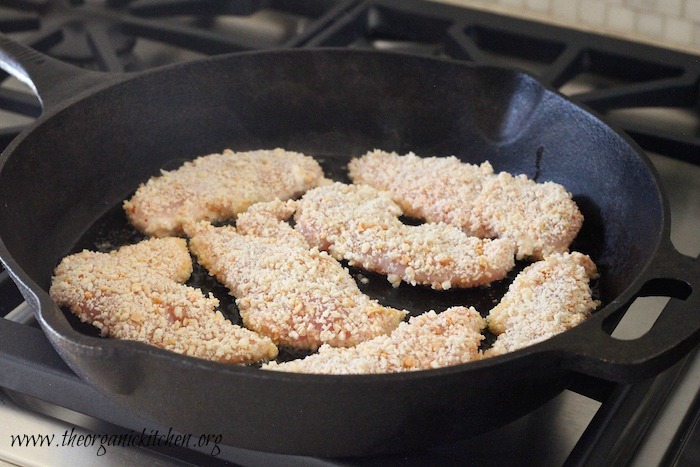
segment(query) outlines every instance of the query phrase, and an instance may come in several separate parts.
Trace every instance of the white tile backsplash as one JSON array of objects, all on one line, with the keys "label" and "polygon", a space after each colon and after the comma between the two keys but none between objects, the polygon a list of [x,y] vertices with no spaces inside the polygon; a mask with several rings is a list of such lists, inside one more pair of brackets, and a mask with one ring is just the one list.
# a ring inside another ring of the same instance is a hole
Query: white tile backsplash
[{"label": "white tile backsplash", "polygon": [[643,41],[700,54],[700,0],[431,0],[440,2],[484,9],[521,17],[533,19],[586,30],[623,37],[634,40]]},{"label": "white tile backsplash", "polygon": [[552,7],[550,11],[550,15],[564,21],[571,22],[576,22],[578,17],[578,7],[577,3],[570,0],[553,0]]},{"label": "white tile backsplash", "polygon": [[653,12],[657,11],[657,3],[663,3],[664,0],[657,2],[657,0],[627,0],[627,5],[631,8],[636,9]]},{"label": "white tile backsplash", "polygon": [[602,26],[605,24],[606,12],[607,14],[606,7],[608,6],[604,0],[579,0],[578,17],[583,23],[594,26]]},{"label": "white tile backsplash", "polygon": [[528,9],[539,12],[545,12],[549,11],[550,5],[550,0],[526,0],[525,5]]},{"label": "white tile backsplash", "polygon": [[685,16],[692,21],[700,22],[700,0],[686,0],[685,9]]},{"label": "white tile backsplash", "polygon": [[496,2],[486,2],[489,3],[501,3],[506,7],[514,8],[515,9],[519,9],[523,7],[524,5],[524,0],[499,0]]},{"label": "white tile backsplash", "polygon": [[666,20],[666,26],[664,32],[664,38],[670,42],[679,43],[692,43],[693,35],[693,23],[687,19],[668,18]]},{"label": "white tile backsplash", "polygon": [[683,0],[663,0],[657,2],[657,12],[669,17],[678,18],[682,17],[683,11]]},{"label": "white tile backsplash", "polygon": [[637,13],[621,5],[609,5],[608,12],[606,16],[606,27],[613,31],[620,33],[635,33],[636,17]]},{"label": "white tile backsplash", "polygon": [[642,35],[656,38],[662,35],[664,27],[664,18],[655,15],[650,13],[642,13],[638,15],[637,24],[637,32]]}]

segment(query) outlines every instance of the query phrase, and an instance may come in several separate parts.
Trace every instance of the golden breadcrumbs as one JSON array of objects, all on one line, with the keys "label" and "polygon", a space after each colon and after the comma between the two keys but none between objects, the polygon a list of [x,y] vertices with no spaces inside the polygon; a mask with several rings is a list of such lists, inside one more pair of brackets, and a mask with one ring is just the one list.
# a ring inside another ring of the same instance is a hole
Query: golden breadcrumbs
[{"label": "golden breadcrumbs", "polygon": [[204,296],[200,290],[182,284],[192,273],[192,264],[185,240],[177,238],[149,239],[135,245],[126,246],[110,253],[84,251],[64,258],[56,268],[49,293],[59,306],[66,306],[83,321],[90,323],[99,329],[103,336],[140,341],[174,352],[224,363],[249,363],[274,359],[278,350],[271,340],[241,327],[234,325],[215,309],[218,305],[218,299]]},{"label": "golden breadcrumbs", "polygon": [[593,299],[589,281],[597,275],[596,266],[588,256],[578,252],[551,255],[527,267],[519,273],[497,306],[492,309],[487,318],[489,329],[494,333],[499,335],[492,347],[486,352],[487,356],[498,355],[537,343],[569,329],[584,321],[600,303]]},{"label": "golden breadcrumbs", "polygon": [[469,362],[481,358],[477,348],[484,337],[480,332],[485,326],[484,320],[473,307],[452,307],[439,314],[430,311],[401,324],[389,336],[380,336],[351,348],[335,348],[325,345],[320,348],[318,353],[302,359],[281,363],[271,362],[262,369],[303,373],[347,374],[390,373],[431,369]]},{"label": "golden breadcrumbs", "polygon": [[146,234],[159,237],[183,234],[183,224],[200,220],[217,221],[232,219],[256,202],[293,198],[326,181],[318,163],[311,157],[277,148],[273,150],[260,150],[245,152],[233,152],[227,149],[221,154],[213,154],[190,161],[173,171],[163,171],[160,176],[151,178],[139,187],[131,199],[124,202],[124,209],[130,221],[137,229]]},{"label": "golden breadcrumbs", "polygon": [[374,149],[360,158],[353,159],[348,166],[350,178],[356,183],[368,184],[376,188],[389,191],[406,214],[433,222],[443,222],[457,226],[469,233],[484,238],[508,238],[516,241],[516,259],[532,258],[540,259],[550,254],[566,252],[582,225],[583,217],[571,196],[562,186],[552,182],[536,183],[523,175],[515,176],[505,173],[494,174],[491,164],[485,162],[479,166],[463,163],[455,157],[419,157],[412,153],[403,156]]},{"label": "golden breadcrumbs", "polygon": [[446,290],[455,287],[472,287],[503,279],[514,266],[515,244],[509,239],[499,240],[481,239],[468,235],[457,227],[443,223],[427,223],[416,226],[406,225],[400,221],[401,208],[390,199],[390,194],[365,185],[346,185],[339,182],[309,190],[299,201],[295,219],[295,228],[303,234],[309,244],[327,251],[337,259],[347,259],[350,265],[387,275],[394,286],[398,286],[401,280],[413,285],[420,284],[430,285],[433,289]]},{"label": "golden breadcrumbs", "polygon": [[221,282],[226,285],[234,296],[245,326],[271,338],[279,345],[316,350],[322,344],[345,347],[391,332],[405,316],[406,312],[383,306],[361,293],[348,270],[326,253],[310,247],[299,233],[282,220],[290,216],[294,209],[294,201],[278,202],[260,203],[239,216],[236,227],[214,227],[206,223],[186,226],[185,230],[191,237],[190,248],[202,265]]}]

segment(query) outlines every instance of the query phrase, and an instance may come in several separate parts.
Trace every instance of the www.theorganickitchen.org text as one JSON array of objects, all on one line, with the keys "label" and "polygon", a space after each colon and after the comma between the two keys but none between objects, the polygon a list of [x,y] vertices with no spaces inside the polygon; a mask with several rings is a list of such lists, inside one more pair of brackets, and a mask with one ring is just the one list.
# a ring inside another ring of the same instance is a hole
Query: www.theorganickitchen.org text
[{"label": "www.theorganickitchen.org text", "polygon": [[222,440],[222,434],[204,434],[198,435],[178,433],[171,428],[166,432],[155,429],[144,429],[140,432],[134,431],[119,433],[106,433],[102,434],[81,432],[74,427],[61,433],[43,434],[10,434],[10,446],[18,448],[29,447],[44,447],[48,448],[59,447],[94,448],[96,456],[102,456],[106,454],[109,447],[140,447],[147,448],[158,447],[162,448],[179,447],[202,450],[212,456],[216,456],[221,452],[219,444]]}]

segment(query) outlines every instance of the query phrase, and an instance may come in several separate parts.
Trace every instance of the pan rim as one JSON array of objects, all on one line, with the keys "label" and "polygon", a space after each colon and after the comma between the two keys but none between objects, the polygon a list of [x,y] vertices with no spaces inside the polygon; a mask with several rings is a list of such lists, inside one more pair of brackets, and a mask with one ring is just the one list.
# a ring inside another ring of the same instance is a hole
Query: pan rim
[{"label": "pan rim", "polygon": [[[594,316],[601,315],[601,319],[615,311],[614,303],[631,297],[644,279],[659,250],[669,243],[670,224],[669,203],[657,170],[644,152],[631,137],[590,108],[574,101],[526,71],[515,67],[476,63],[466,63],[453,58],[418,56],[404,52],[319,47],[303,49],[252,51],[234,53],[183,63],[179,63],[132,74],[105,74],[105,81],[77,94],[54,108],[49,109],[12,141],[0,157],[0,178],[6,163],[28,138],[46,122],[67,108],[78,105],[86,99],[124,84],[162,74],[173,73],[185,68],[198,66],[202,63],[226,62],[239,57],[263,55],[325,53],[397,56],[419,61],[441,62],[464,68],[474,68],[502,70],[523,75],[534,81],[546,91],[552,93],[582,109],[584,113],[610,129],[630,147],[641,161],[654,183],[656,194],[662,205],[662,224],[653,249],[632,281],[615,300],[597,311]],[[68,334],[57,331],[56,324],[59,317],[47,312],[49,307],[55,306],[45,290],[33,281],[18,264],[7,249],[4,241],[0,237],[0,260],[21,288],[24,295],[31,294],[34,298],[29,300],[44,331],[50,331],[54,339],[59,339],[76,348],[82,348],[86,352],[125,353],[138,354],[144,357],[161,354],[158,358],[174,359],[187,366],[203,363],[206,367],[239,375],[268,374],[255,368],[228,365],[204,361],[155,348],[140,348],[146,344],[135,346],[128,342],[113,339],[102,339],[84,335],[67,324]],[[336,378],[373,379],[378,378],[409,379],[433,375],[437,377],[448,373],[468,371],[493,366],[492,358],[438,369],[403,373],[371,375],[293,375],[306,380],[316,377],[329,381]],[[551,339],[495,358],[496,363],[537,357],[558,350],[552,347]],[[289,377],[290,373],[274,372],[278,375]],[[594,322],[584,322],[580,326],[591,326]]]}]

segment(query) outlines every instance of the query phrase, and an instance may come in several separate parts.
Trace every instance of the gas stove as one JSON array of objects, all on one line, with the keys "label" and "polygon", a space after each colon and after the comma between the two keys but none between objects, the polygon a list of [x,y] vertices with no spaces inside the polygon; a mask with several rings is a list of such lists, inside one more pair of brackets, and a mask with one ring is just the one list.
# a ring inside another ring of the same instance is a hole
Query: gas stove
[{"label": "gas stove", "polygon": [[[128,73],[215,54],[274,48],[332,47],[375,48],[521,68],[603,116],[607,121],[628,133],[647,152],[660,175],[672,208],[672,240],[681,253],[698,257],[700,249],[700,56],[474,10],[417,0],[394,1],[316,0],[301,2],[266,0],[223,1],[215,0],[0,0],[0,31],[44,53],[86,68],[108,72]],[[167,446],[111,447],[105,454],[76,442],[92,435],[147,433],[160,429],[138,415],[125,412],[72,373],[49,344],[5,270],[0,274],[0,377],[0,451],[0,460],[21,464],[65,464],[90,465],[97,461],[111,465],[154,463],[158,465],[200,464],[273,465],[424,465],[429,462],[451,465],[700,465],[700,357],[697,350],[658,377],[628,386],[582,376],[560,395],[532,413],[504,427],[468,440],[427,450],[377,458],[317,459],[254,452],[227,446]],[[41,112],[40,103],[23,84],[4,75],[0,91],[0,143],[3,147]],[[667,297],[638,298],[613,334],[616,338],[633,339],[646,332],[667,303]],[[65,446],[18,446],[17,435],[56,435],[59,441],[69,440]]]}]

